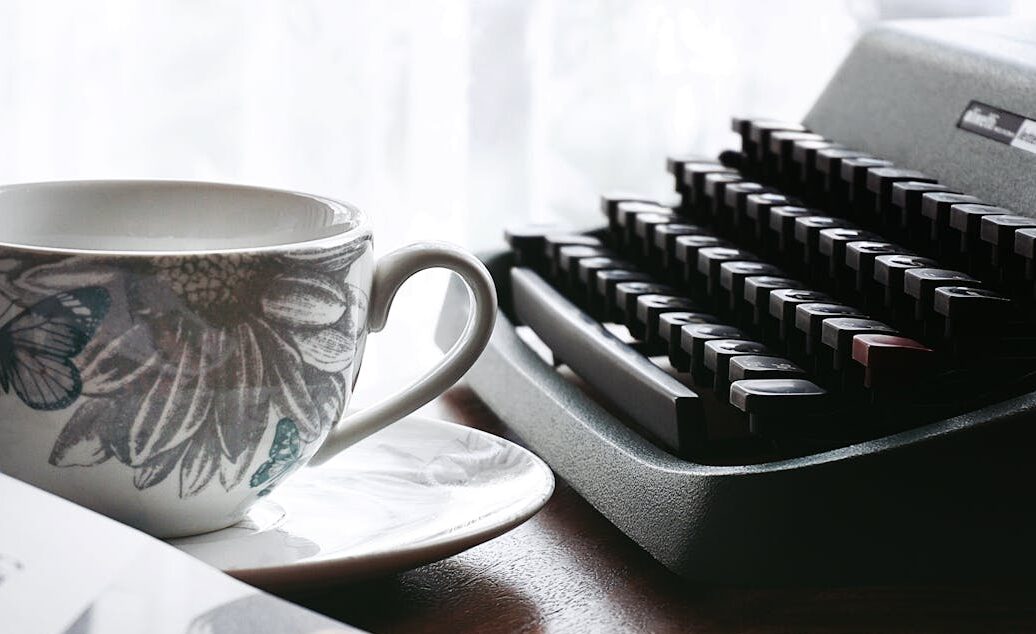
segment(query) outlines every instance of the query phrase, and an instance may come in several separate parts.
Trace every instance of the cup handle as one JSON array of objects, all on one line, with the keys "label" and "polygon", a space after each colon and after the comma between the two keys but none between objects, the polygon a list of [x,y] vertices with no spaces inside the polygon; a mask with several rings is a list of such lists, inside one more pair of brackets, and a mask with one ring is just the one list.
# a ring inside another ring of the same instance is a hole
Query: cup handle
[{"label": "cup handle", "polygon": [[368,331],[372,333],[382,330],[395,295],[401,285],[415,273],[430,268],[447,268],[462,278],[474,296],[473,306],[466,325],[460,337],[433,368],[407,388],[365,409],[346,417],[337,424],[311,460],[310,465],[321,464],[348,447],[411,413],[446,390],[462,377],[478,358],[490,339],[496,316],[496,290],[488,270],[476,257],[454,245],[438,242],[421,242],[401,248],[379,259],[374,273],[368,313]]}]

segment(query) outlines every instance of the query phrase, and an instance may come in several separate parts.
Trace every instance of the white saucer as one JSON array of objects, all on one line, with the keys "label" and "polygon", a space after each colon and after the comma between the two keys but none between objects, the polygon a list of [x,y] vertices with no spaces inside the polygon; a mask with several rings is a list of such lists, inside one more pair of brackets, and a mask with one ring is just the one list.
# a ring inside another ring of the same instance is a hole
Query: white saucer
[{"label": "white saucer", "polygon": [[530,452],[506,440],[481,431],[438,420],[411,416],[368,438],[322,466],[300,471],[254,507],[245,521],[224,530],[168,541],[183,551],[250,584],[268,588],[358,579],[399,571],[447,557],[502,534],[531,517],[548,501],[555,483],[550,469]]}]

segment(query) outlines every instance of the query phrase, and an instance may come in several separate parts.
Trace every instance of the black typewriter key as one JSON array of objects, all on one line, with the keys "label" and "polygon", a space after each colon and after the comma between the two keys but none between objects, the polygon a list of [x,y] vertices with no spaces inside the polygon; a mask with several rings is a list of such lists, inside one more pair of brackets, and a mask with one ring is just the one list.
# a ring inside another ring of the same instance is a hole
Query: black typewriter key
[{"label": "black typewriter key", "polygon": [[822,135],[808,132],[788,131],[771,133],[769,151],[767,155],[771,165],[772,174],[788,189],[792,191],[799,191],[799,176],[794,169],[793,156],[794,145],[796,141],[827,141]]},{"label": "black typewriter key", "polygon": [[[817,215],[817,210],[799,206],[781,206],[770,209],[769,218],[769,228],[775,235],[776,249],[771,248],[767,250],[772,253],[785,253],[794,242],[795,223],[798,218]],[[763,245],[765,248],[770,241],[764,238]]]},{"label": "black typewriter key", "polygon": [[958,236],[960,257],[949,260],[949,264],[963,267],[970,271],[982,264],[983,245],[980,238],[981,222],[984,216],[1010,214],[1009,210],[995,206],[979,204],[956,204],[951,206],[950,213],[950,227]]},{"label": "black typewriter key", "polygon": [[817,171],[816,160],[818,150],[835,149],[846,149],[839,144],[824,140],[800,140],[793,143],[792,156],[794,179],[798,181],[797,188],[802,191],[808,197],[818,194],[822,194],[824,186],[822,175]]},{"label": "black typewriter key", "polygon": [[822,191],[818,192],[825,198],[841,198],[844,194],[841,188],[841,165],[843,160],[850,158],[871,158],[871,156],[863,152],[850,149],[834,148],[827,148],[816,151],[815,166],[819,183]]},{"label": "black typewriter key", "polygon": [[743,236],[753,232],[757,240],[761,239],[769,228],[769,215],[772,208],[780,206],[794,206],[798,204],[796,200],[783,194],[768,192],[749,195],[746,199],[745,206],[745,221],[742,225],[745,230],[738,232]]},{"label": "black typewriter key", "polygon": [[686,371],[689,366],[689,356],[681,349],[681,330],[684,325],[691,325],[710,324],[723,325],[719,319],[712,314],[690,311],[688,312],[665,312],[660,314],[658,323],[657,332],[659,338],[666,342],[670,364],[674,367]]},{"label": "black typewriter key", "polygon": [[761,119],[749,121],[748,128],[748,135],[751,152],[750,158],[758,164],[763,162],[763,157],[769,150],[770,139],[773,133],[786,131],[795,132],[807,132],[806,128],[800,124],[789,122]]},{"label": "black typewriter key", "polygon": [[558,225],[552,224],[544,224],[542,225],[523,225],[515,227],[510,227],[505,230],[505,239],[515,255],[515,265],[539,269],[544,260],[544,250],[547,235],[563,235],[567,233],[566,229]]},{"label": "black typewriter key", "polygon": [[732,117],[731,122],[731,130],[739,135],[741,144],[740,148],[740,152],[743,156],[745,165],[742,166],[742,171],[748,173],[752,171],[753,165],[750,164],[754,159],[757,153],[756,144],[752,142],[750,135],[751,125],[753,119],[745,117]]},{"label": "black typewriter key", "polygon": [[922,241],[927,241],[929,233],[928,224],[921,214],[922,200],[924,194],[931,193],[959,193],[944,185],[936,182],[914,181],[901,181],[893,183],[891,194],[892,213],[898,217],[899,229],[909,236],[918,236]]},{"label": "black typewriter key", "polygon": [[866,184],[868,191],[872,194],[875,204],[873,210],[879,222],[884,226],[899,227],[900,219],[892,215],[892,193],[893,185],[898,182],[918,182],[935,183],[935,180],[916,170],[902,169],[891,167],[877,167],[867,171]]},{"label": "black typewriter key", "polygon": [[612,192],[601,196],[601,210],[608,220],[609,226],[613,233],[618,230],[619,224],[618,216],[619,204],[624,203],[633,202],[649,204],[664,205],[664,202],[658,199],[658,197],[642,194],[627,192]]},{"label": "black typewriter key", "polygon": [[618,323],[624,323],[633,335],[638,338],[642,337],[643,333],[637,334],[636,319],[636,312],[637,300],[640,296],[653,294],[670,295],[679,295],[673,287],[653,282],[631,282],[619,282],[615,288],[615,300],[612,304]]},{"label": "black typewriter key", "polygon": [[742,181],[734,184],[727,185],[724,194],[724,204],[730,208],[735,208],[740,205],[743,206],[745,199],[750,195],[772,191],[770,187],[761,183],[750,181]]},{"label": "black typewriter key", "polygon": [[794,242],[798,245],[795,250],[797,257],[793,254],[793,259],[800,269],[809,273],[806,277],[814,278],[822,274],[826,275],[826,271],[810,270],[810,265],[818,259],[820,232],[825,229],[836,228],[851,228],[851,223],[844,219],[830,216],[815,215],[796,218],[794,228]]},{"label": "black typewriter key", "polygon": [[764,355],[743,355],[734,357],[730,360],[728,372],[728,382],[732,383],[736,381],[758,379],[806,378],[806,372],[789,360],[781,357]]},{"label": "black typewriter key", "polygon": [[1013,288],[1022,277],[1021,271],[1017,271],[1013,257],[1015,242],[1015,234],[1019,229],[1036,228],[1036,219],[1013,214],[986,216],[981,219],[980,236],[982,241],[990,245],[990,256],[989,267],[980,267],[979,272],[998,279],[1006,288]]},{"label": "black typewriter key", "polygon": [[690,370],[697,380],[703,380],[709,375],[704,363],[704,346],[706,341],[722,339],[748,339],[747,334],[735,327],[723,324],[689,324],[681,327],[680,336],[680,348],[689,360],[689,366],[684,365],[683,367],[672,364],[680,371]]},{"label": "black typewriter key", "polygon": [[697,278],[698,262],[698,255],[701,249],[724,246],[728,244],[725,240],[713,236],[703,235],[685,235],[676,238],[673,256],[679,266],[678,274],[681,280],[689,283]]},{"label": "black typewriter key", "polygon": [[805,425],[812,423],[810,417],[826,412],[831,405],[827,391],[810,381],[803,379],[755,379],[736,381],[730,385],[729,400],[731,405],[749,415],[749,429],[754,434],[771,438],[780,438],[797,433]]},{"label": "black typewriter key", "polygon": [[777,320],[777,329],[778,337],[783,341],[787,339],[794,326],[796,310],[797,306],[804,304],[830,302],[831,298],[825,294],[814,290],[804,289],[783,289],[772,291],[769,295],[769,314]]},{"label": "black typewriter key", "polygon": [[700,227],[696,225],[683,223],[671,223],[656,226],[654,230],[654,246],[651,257],[659,265],[662,270],[666,269],[674,258],[676,240],[679,236],[688,235],[699,235],[707,233]]},{"label": "black typewriter key", "polygon": [[769,296],[771,292],[779,290],[787,290],[804,289],[804,284],[800,281],[784,277],[762,276],[752,276],[744,280],[743,298],[751,308],[751,323],[756,326],[763,326],[764,318],[769,316]]},{"label": "black typewriter key", "polygon": [[896,311],[898,298],[902,298],[903,278],[905,271],[916,268],[937,267],[939,263],[934,260],[914,255],[894,254],[892,255],[882,255],[875,258],[873,278],[884,298],[883,302],[886,309]]},{"label": "black typewriter key", "polygon": [[808,132],[807,128],[801,124],[795,122],[764,118],[744,118],[738,120],[739,132],[744,136],[746,130],[751,141],[760,145],[768,145],[770,136],[775,132],[782,131]]},{"label": "black typewriter key", "polygon": [[648,283],[652,282],[652,277],[645,272],[636,270],[602,270],[597,273],[596,291],[594,303],[600,307],[600,318],[611,321],[621,318],[620,311],[615,308],[616,302],[616,288],[619,284],[629,282],[641,282]]},{"label": "black typewriter key", "polygon": [[995,329],[1004,325],[1008,317],[1012,302],[1008,298],[986,289],[963,286],[945,286],[936,288],[933,295],[933,311],[944,318],[944,337],[948,339],[960,334],[971,335],[989,328]]},{"label": "black typewriter key", "polygon": [[894,181],[891,190],[891,204],[901,210],[920,215],[923,195],[929,193],[960,193],[944,184],[933,181],[917,180]]},{"label": "black typewriter key", "polygon": [[743,178],[738,174],[713,173],[705,176],[704,185],[704,198],[698,211],[713,222],[722,216],[722,212],[725,201],[725,190],[728,185],[744,182]]},{"label": "black typewriter key", "polygon": [[560,249],[566,246],[582,246],[602,248],[605,246],[600,239],[589,235],[574,233],[552,233],[545,236],[543,242],[543,253],[550,261],[556,261],[558,257]]},{"label": "black typewriter key", "polygon": [[851,211],[854,215],[869,216],[874,207],[874,194],[867,189],[867,174],[872,169],[892,167],[892,162],[873,158],[846,158],[841,163],[841,184],[839,188],[845,199],[831,201],[833,206],[837,211],[839,204],[846,204],[846,211]]},{"label": "black typewriter key", "polygon": [[558,252],[558,278],[562,288],[568,290],[579,288],[578,262],[585,259],[601,257],[609,257],[613,254],[607,249],[599,247],[593,247],[577,245],[562,246]]},{"label": "black typewriter key", "polygon": [[685,312],[697,310],[698,306],[687,297],[675,295],[653,294],[639,296],[636,301],[634,326],[631,330],[631,334],[646,343],[651,344],[659,342],[658,329],[660,315],[671,312]]},{"label": "black typewriter key", "polygon": [[580,277],[580,263],[587,260],[602,258],[611,261],[615,261],[614,254],[610,250],[603,248],[575,245],[563,246],[559,251],[556,266],[557,274],[553,280],[555,286],[571,300],[582,305],[588,296],[587,288]]},{"label": "black typewriter key", "polygon": [[800,125],[776,121],[758,120],[751,123],[748,132],[748,146],[750,152],[747,156],[747,166],[751,174],[771,181],[774,177],[770,148],[770,140],[773,134],[781,132],[805,132],[806,130]]},{"label": "black typewriter key", "polygon": [[720,288],[720,267],[724,262],[741,261],[758,261],[758,257],[751,253],[741,249],[726,247],[708,247],[699,250],[697,263],[698,281],[697,286],[704,289],[705,294],[711,298],[715,298]]},{"label": "black typewriter key", "polygon": [[825,320],[836,318],[867,318],[860,310],[850,306],[833,303],[822,303],[813,302],[800,304],[795,307],[795,328],[801,335],[801,339],[804,345],[804,352],[807,357],[815,354],[816,348],[820,342],[822,331],[822,325]]},{"label": "black typewriter key", "polygon": [[882,255],[903,254],[909,254],[909,251],[898,245],[892,243],[880,241],[867,241],[851,242],[846,245],[845,258],[845,264],[854,273],[856,290],[864,300],[868,301],[872,290],[875,286],[873,276],[875,258]]},{"label": "black typewriter key", "polygon": [[727,296],[726,307],[732,312],[736,311],[744,297],[745,280],[750,277],[761,276],[779,277],[783,274],[780,269],[767,263],[754,261],[732,261],[720,263],[720,286]]},{"label": "black typewriter key", "polygon": [[718,391],[725,389],[728,385],[729,367],[731,360],[740,356],[751,355],[758,355],[767,353],[767,348],[762,344],[756,341],[741,339],[719,339],[704,342],[704,363],[707,370],[713,375],[713,388]]},{"label": "black typewriter key", "polygon": [[677,188],[678,192],[680,188],[679,184],[684,170],[685,165],[693,163],[707,163],[712,164],[716,163],[707,157],[699,154],[682,154],[678,155],[671,155],[666,157],[666,171],[673,176],[678,184]]},{"label": "black typewriter key", "polygon": [[934,296],[937,288],[944,286],[963,286],[973,288],[981,288],[983,284],[965,273],[945,268],[912,268],[903,272],[903,294],[913,300],[915,327],[920,326],[918,332],[927,337],[938,337],[943,335],[944,326],[942,320],[934,314]]},{"label": "black typewriter key", "polygon": [[609,256],[602,256],[580,259],[576,264],[577,276],[582,286],[595,289],[597,280],[597,275],[600,271],[609,270],[622,270],[633,271],[637,270],[635,265],[629,261]]},{"label": "black typewriter key", "polygon": [[819,232],[818,250],[828,263],[828,272],[832,279],[843,277],[847,267],[846,258],[847,246],[851,243],[862,241],[877,241],[881,239],[880,235],[862,229],[840,227],[836,228],[824,229]]},{"label": "black typewriter key", "polygon": [[615,270],[636,271],[636,267],[627,261],[611,257],[595,257],[582,259],[577,262],[577,275],[579,282],[578,286],[585,290],[585,302],[592,314],[600,316],[602,305],[600,300],[601,296],[597,289],[598,275],[604,271]]},{"label": "black typewriter key", "polygon": [[619,203],[616,216],[618,228],[612,234],[620,246],[632,252],[637,252],[638,246],[635,230],[637,218],[642,215],[648,215],[653,216],[666,213],[669,209],[654,203],[630,202]]},{"label": "black typewriter key", "polygon": [[737,175],[737,171],[714,162],[690,163],[684,165],[681,181],[684,189],[684,204],[681,208],[684,212],[693,214],[704,206],[705,200],[705,178],[712,174],[718,174]]},{"label": "black typewriter key", "polygon": [[819,139],[804,138],[793,141],[792,145],[791,158],[792,162],[798,167],[801,176],[806,176],[807,171],[816,167],[815,160],[818,151],[826,149],[847,149],[840,144],[823,138]]},{"label": "black typewriter key", "polygon": [[1025,278],[1031,282],[1036,276],[1036,267],[1034,267],[1034,261],[1036,261],[1036,229],[1020,229],[1015,233],[1014,252],[1023,259],[1025,268]]},{"label": "black typewriter key", "polygon": [[[744,137],[748,137],[752,120],[752,118],[748,117],[733,116],[731,119],[731,130],[742,137],[742,142],[744,142]],[[745,153],[744,147],[742,147],[742,152]]]},{"label": "black typewriter key", "polygon": [[950,230],[950,210],[954,204],[981,204],[980,200],[973,196],[950,193],[937,192],[923,194],[921,198],[921,215],[929,225],[929,249],[932,253],[939,254],[946,252],[953,252],[958,249],[957,232]]},{"label": "black typewriter key", "polygon": [[771,133],[769,144],[768,153],[776,157],[779,168],[790,164],[793,158],[793,152],[796,142],[826,142],[827,140],[822,135],[802,130],[784,130]]},{"label": "black typewriter key", "polygon": [[634,239],[630,246],[633,254],[646,258],[651,256],[653,249],[655,232],[659,226],[672,223],[678,217],[671,213],[647,213],[634,216]]},{"label": "black typewriter key", "polygon": [[858,335],[871,334],[881,334],[894,335],[898,334],[895,328],[879,321],[863,318],[840,317],[823,320],[821,328],[821,343],[832,350],[832,368],[839,371],[846,363],[852,359],[853,347],[853,338]]},{"label": "black typewriter key", "polygon": [[1014,244],[1014,234],[1020,229],[1036,228],[1036,218],[1018,215],[1010,214],[1008,215],[990,215],[982,217],[980,221],[980,236],[982,240],[994,246],[1001,255],[1013,250]]},{"label": "black typewriter key", "polygon": [[543,250],[547,268],[551,276],[555,278],[559,275],[559,258],[561,248],[569,246],[578,246],[598,248],[604,248],[603,244],[599,239],[592,236],[577,234],[552,234],[545,236]]},{"label": "black typewriter key", "polygon": [[915,318],[922,319],[929,315],[934,309],[934,293],[937,288],[949,286],[979,288],[983,286],[982,282],[962,272],[953,270],[927,267],[928,268],[912,268],[904,272],[903,287],[904,293],[915,300]]},{"label": "black typewriter key", "polygon": [[917,382],[926,378],[935,361],[935,354],[931,349],[912,339],[895,335],[879,334],[860,334],[853,338],[852,359],[864,368],[864,387],[875,389],[900,389],[911,386]]},{"label": "black typewriter key", "polygon": [[752,182],[741,182],[727,185],[725,191],[725,213],[718,218],[720,226],[730,230],[735,230],[745,226],[747,200],[749,196],[770,192],[770,188],[763,184]]}]

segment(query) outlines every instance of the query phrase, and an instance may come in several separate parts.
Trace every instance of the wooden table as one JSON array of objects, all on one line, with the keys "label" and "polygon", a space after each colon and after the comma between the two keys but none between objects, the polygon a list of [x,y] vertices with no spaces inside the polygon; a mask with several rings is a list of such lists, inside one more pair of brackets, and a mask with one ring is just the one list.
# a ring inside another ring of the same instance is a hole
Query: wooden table
[{"label": "wooden table", "polygon": [[[509,533],[443,561],[381,579],[286,596],[291,600],[371,632],[602,632],[625,631],[662,632],[1036,632],[1036,586],[941,586],[810,588],[746,588],[712,587],[687,583],[667,571],[604,518],[560,479],[552,499],[538,515]],[[469,389],[458,386],[425,408],[422,413],[475,427],[514,440],[519,441]]]}]

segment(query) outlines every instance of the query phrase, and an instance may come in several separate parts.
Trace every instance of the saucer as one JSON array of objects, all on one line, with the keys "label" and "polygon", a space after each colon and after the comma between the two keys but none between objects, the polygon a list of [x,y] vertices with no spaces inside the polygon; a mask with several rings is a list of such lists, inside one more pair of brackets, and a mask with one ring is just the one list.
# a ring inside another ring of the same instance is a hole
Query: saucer
[{"label": "saucer", "polygon": [[555,483],[550,469],[532,453],[508,441],[488,433],[439,420],[411,416],[375,434],[319,467],[303,469],[254,506],[244,521],[223,530],[167,541],[181,550],[245,582],[265,588],[302,586],[330,581],[352,581],[408,569],[450,556],[511,530],[537,512],[549,499]]}]

